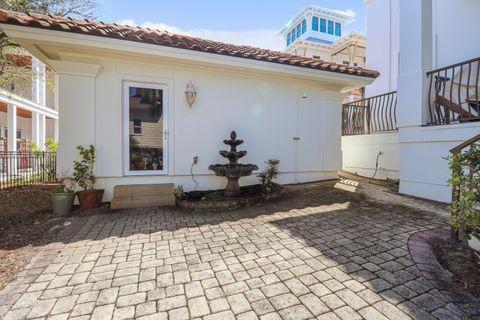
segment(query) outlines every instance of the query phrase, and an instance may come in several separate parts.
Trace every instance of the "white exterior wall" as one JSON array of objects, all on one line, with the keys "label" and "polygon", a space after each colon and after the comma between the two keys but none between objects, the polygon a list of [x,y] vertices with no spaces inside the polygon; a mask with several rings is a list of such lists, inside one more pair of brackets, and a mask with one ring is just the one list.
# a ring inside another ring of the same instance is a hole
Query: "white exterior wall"
[{"label": "white exterior wall", "polygon": [[480,12],[480,1],[474,0],[457,0],[453,1],[437,0],[433,0],[432,6],[433,10],[434,55],[433,60],[433,68],[435,69],[478,57],[480,56],[480,43],[479,39],[480,21],[478,16]]},{"label": "white exterior wall", "polygon": [[366,27],[367,32],[366,59],[365,67],[371,69],[379,71],[380,75],[372,84],[366,87],[366,97],[373,96],[397,90],[397,84],[398,69],[399,39],[398,0],[371,0],[365,2],[367,12]]},{"label": "white exterior wall", "polygon": [[[385,133],[365,135],[342,136],[343,170],[349,172],[362,176],[371,178],[375,174],[375,179],[399,179],[399,153],[398,132]],[[383,154],[378,157],[378,171],[375,173],[377,157],[380,151]]]},{"label": "white exterior wall", "polygon": [[[194,156],[199,156],[199,163],[193,168],[201,190],[223,188],[226,182],[224,178],[216,177],[207,169],[210,164],[227,162],[217,152],[229,148],[221,142],[235,129],[239,138],[246,142],[238,148],[249,152],[240,163],[253,163],[263,169],[265,160],[275,158],[280,160],[280,183],[293,183],[335,178],[341,167],[341,105],[342,95],[320,89],[315,82],[253,73],[202,67],[198,65],[185,65],[178,63],[133,63],[125,61],[83,59],[76,72],[57,70],[58,96],[60,119],[60,146],[58,160],[58,170],[71,169],[76,153],[75,146],[95,144],[97,149],[96,174],[98,178],[97,187],[106,189],[104,201],[111,200],[113,186],[120,184],[172,182],[177,185],[183,185],[185,190],[191,190],[194,184],[190,176],[190,167]],[[144,82],[168,85],[168,122],[169,126],[168,153],[168,175],[142,176],[124,176],[123,138],[122,103],[121,95],[122,81]],[[194,82],[197,92],[197,100],[191,109],[185,102],[185,86],[190,81]],[[102,66],[96,75],[95,69],[90,75],[85,71],[84,62]],[[239,180],[242,185],[257,183],[258,179],[254,175]],[[308,99],[300,99],[303,92],[307,93]],[[295,136],[301,137],[299,142],[292,141]]]},{"label": "white exterior wall", "polygon": [[400,130],[400,169],[401,175],[400,192],[424,198],[445,202],[451,202],[451,187],[447,183],[451,173],[448,167],[448,161],[443,159],[451,154],[449,150],[480,132],[480,124],[478,123],[422,127],[413,127]]},{"label": "white exterior wall", "polygon": [[480,2],[473,0],[446,1],[442,0],[383,0],[367,0],[366,4],[367,12],[367,60],[366,67],[380,71],[381,75],[374,83],[366,88],[366,97],[398,89],[399,162],[400,176],[400,192],[430,199],[446,202],[451,201],[451,189],[446,182],[450,175],[447,161],[443,158],[449,155],[450,149],[480,132],[480,123],[463,124],[440,126],[422,126],[426,123],[425,102],[425,83],[427,71],[463,61],[480,56],[480,42],[476,41],[480,27],[480,20],[476,17],[480,11]]}]

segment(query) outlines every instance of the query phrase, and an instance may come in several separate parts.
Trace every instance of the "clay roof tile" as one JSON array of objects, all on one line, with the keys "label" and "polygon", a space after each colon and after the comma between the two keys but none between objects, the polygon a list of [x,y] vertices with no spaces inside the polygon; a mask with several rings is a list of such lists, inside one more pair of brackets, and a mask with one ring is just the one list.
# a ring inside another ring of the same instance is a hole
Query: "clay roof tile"
[{"label": "clay roof tile", "polygon": [[134,27],[112,23],[97,22],[86,19],[82,20],[65,17],[16,12],[4,10],[0,10],[0,23],[55,30],[65,32],[73,32],[86,35],[106,37],[172,47],[182,49],[200,51],[215,54],[227,55],[249,59],[254,59],[271,63],[286,64],[303,68],[344,73],[366,77],[375,78],[380,75],[377,71],[365,69],[358,67],[351,67],[316,59],[302,57],[275,51],[242,45],[227,44],[222,42],[207,40],[185,35],[175,34],[166,31],[154,30],[148,28]]}]

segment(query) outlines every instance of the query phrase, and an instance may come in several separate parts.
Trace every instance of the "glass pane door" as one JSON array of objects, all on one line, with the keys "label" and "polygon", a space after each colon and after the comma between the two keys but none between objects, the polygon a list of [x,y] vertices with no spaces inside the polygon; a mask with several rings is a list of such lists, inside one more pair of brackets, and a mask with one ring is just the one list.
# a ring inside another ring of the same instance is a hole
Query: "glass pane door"
[{"label": "glass pane door", "polygon": [[126,83],[124,88],[126,109],[124,114],[128,120],[128,140],[126,144],[126,171],[130,174],[156,174],[166,172],[166,132],[166,97],[165,99],[166,92],[165,87],[159,86],[140,84]]}]

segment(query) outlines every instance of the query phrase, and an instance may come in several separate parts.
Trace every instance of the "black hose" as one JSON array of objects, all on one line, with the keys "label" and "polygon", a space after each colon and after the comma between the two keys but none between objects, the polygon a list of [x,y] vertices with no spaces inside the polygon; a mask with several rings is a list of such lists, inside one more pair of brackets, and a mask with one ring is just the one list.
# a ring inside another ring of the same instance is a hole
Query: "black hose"
[{"label": "black hose", "polygon": [[375,180],[374,179],[377,173],[378,167],[379,157],[383,154],[380,150],[379,152],[376,159],[375,171],[372,177],[371,176],[371,180]]},{"label": "black hose", "polygon": [[192,162],[191,168],[190,171],[192,179],[193,180],[195,184],[194,190],[195,192],[198,186],[198,183],[195,178],[193,172],[193,167],[195,164],[195,162]]}]

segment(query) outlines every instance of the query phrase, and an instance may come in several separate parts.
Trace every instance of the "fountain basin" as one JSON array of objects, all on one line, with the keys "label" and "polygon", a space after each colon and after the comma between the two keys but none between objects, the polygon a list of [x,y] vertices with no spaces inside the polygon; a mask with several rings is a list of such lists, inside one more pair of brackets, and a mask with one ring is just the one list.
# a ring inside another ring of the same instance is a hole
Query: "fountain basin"
[{"label": "fountain basin", "polygon": [[258,166],[251,164],[240,164],[237,163],[233,164],[217,164],[209,166],[209,170],[214,171],[217,176],[227,177],[227,184],[225,188],[225,195],[230,196],[235,196],[240,194],[240,187],[238,181],[240,177],[252,175],[251,174],[253,170],[258,170]]},{"label": "fountain basin", "polygon": [[204,210],[229,209],[255,205],[266,201],[280,199],[284,193],[285,188],[279,185],[274,185],[274,189],[268,193],[263,192],[262,185],[253,185],[249,186],[240,187],[240,193],[236,196],[227,196],[223,190],[196,191],[186,192],[184,196],[176,199],[176,206],[187,209]]}]

